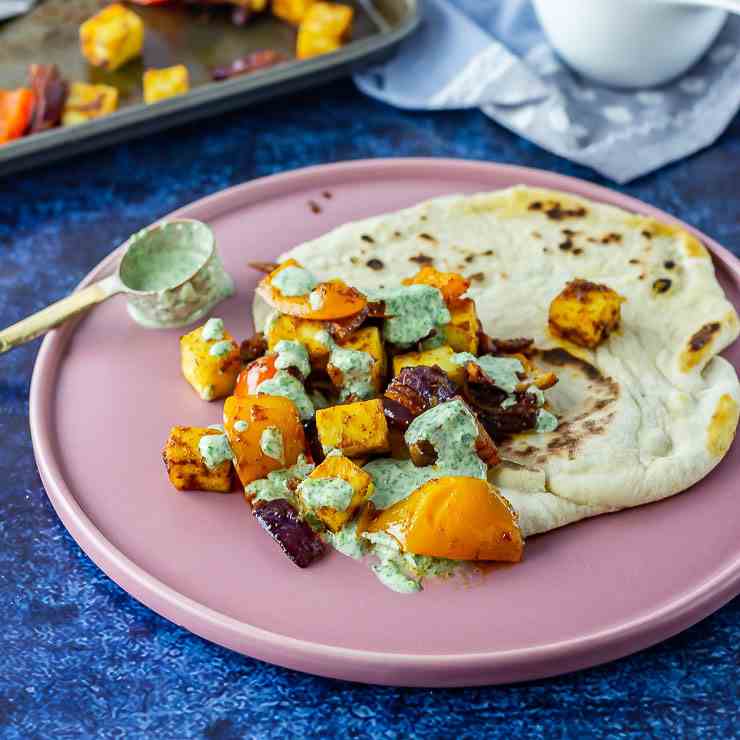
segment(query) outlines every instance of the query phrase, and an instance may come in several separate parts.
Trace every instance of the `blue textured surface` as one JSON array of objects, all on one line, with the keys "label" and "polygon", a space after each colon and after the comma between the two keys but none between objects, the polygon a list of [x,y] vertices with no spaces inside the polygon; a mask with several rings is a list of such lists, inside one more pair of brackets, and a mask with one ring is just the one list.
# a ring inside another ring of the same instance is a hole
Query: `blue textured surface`
[{"label": "blue textured surface", "polygon": [[[569,676],[517,686],[436,691],[371,687],[316,678],[247,659],[201,640],[150,612],[117,587],[81,552],[54,514],[35,470],[28,429],[28,390],[37,343],[0,357],[0,651],[0,735],[4,738],[140,737],[205,738],[338,736],[411,737],[634,737],[650,735],[733,737],[740,708],[740,598],[676,638],[627,659]],[[543,152],[474,112],[419,114],[399,112],[361,97],[347,82],[144,139],[0,181],[0,325],[6,325],[70,291],[85,273],[130,233],[189,201],[254,177],[317,163],[377,156],[458,156],[537,166],[605,183],[589,171]],[[740,118],[713,148],[620,189],[686,219],[738,253],[740,249],[737,178],[740,167]]]}]

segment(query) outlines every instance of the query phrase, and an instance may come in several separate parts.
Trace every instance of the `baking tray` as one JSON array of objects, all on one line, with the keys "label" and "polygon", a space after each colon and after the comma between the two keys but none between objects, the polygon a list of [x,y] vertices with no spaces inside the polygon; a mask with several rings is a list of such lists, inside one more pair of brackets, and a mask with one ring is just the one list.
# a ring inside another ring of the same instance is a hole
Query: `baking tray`
[{"label": "baking tray", "polygon": [[[296,29],[267,13],[238,28],[231,23],[228,9],[167,6],[131,6],[142,18],[146,27],[142,56],[111,73],[89,65],[79,51],[78,26],[105,4],[97,0],[46,0],[24,17],[0,23],[0,88],[13,88],[25,85],[29,63],[55,63],[66,80],[111,84],[119,89],[119,110],[105,117],[72,127],[60,127],[0,145],[0,175],[71,156],[303,88],[333,80],[388,57],[398,43],[415,29],[419,22],[418,0],[341,0],[355,8],[352,41],[334,53],[302,61],[295,60],[267,70],[221,82],[210,82],[210,69],[258,49],[269,48],[294,56]],[[149,106],[142,103],[141,77],[145,68],[167,66],[182,62],[190,70],[191,92]]]}]

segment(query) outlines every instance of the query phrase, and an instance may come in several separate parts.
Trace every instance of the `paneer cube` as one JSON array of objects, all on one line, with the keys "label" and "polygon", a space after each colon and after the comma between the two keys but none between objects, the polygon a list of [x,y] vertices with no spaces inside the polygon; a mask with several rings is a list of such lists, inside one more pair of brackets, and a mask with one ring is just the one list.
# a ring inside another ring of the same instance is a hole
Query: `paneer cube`
[{"label": "paneer cube", "polygon": [[181,367],[183,375],[204,401],[209,401],[227,396],[232,393],[242,364],[238,345],[230,333],[224,330],[213,339],[204,339],[203,334],[204,326],[200,326],[180,339],[181,355]]},{"label": "paneer cube", "polygon": [[304,430],[295,405],[288,399],[280,396],[258,395],[227,398],[224,407],[224,425],[234,457],[234,465],[240,480],[244,486],[256,480],[266,477],[268,473],[291,467],[306,448]]},{"label": "paneer cube", "polygon": [[467,352],[477,355],[479,344],[478,332],[479,324],[475,303],[472,299],[460,299],[454,306],[450,308],[451,322],[444,326],[446,341],[455,352]]},{"label": "paneer cube", "polygon": [[414,352],[397,355],[393,358],[393,373],[396,377],[404,367],[423,366],[437,366],[447,374],[452,381],[458,384],[462,384],[464,379],[464,367],[452,361],[454,350],[449,346],[445,345],[437,348],[420,352]]},{"label": "paneer cube", "polygon": [[145,103],[150,104],[186,93],[189,89],[189,75],[188,70],[184,65],[180,64],[171,67],[158,69],[147,69],[143,76],[143,89]]},{"label": "paneer cube", "polygon": [[297,27],[304,18],[307,12],[316,0],[273,0],[272,5],[272,13],[277,17]]},{"label": "paneer cube", "polygon": [[69,93],[63,109],[61,121],[63,127],[83,123],[109,114],[117,110],[118,100],[118,89],[109,85],[74,82],[69,87]]},{"label": "paneer cube", "polygon": [[[373,364],[371,369],[373,386],[376,394],[380,394],[383,389],[386,370],[386,355],[379,327],[365,327],[356,331],[346,340],[339,343],[340,348],[364,352],[370,355],[373,359]],[[338,387],[342,387],[343,383],[342,371],[335,368],[330,361],[327,367],[327,371],[333,383]]]},{"label": "paneer cube", "polygon": [[351,32],[351,28],[354,11],[350,6],[327,2],[314,2],[305,14],[300,23],[297,39],[296,56],[300,59],[304,59],[334,51],[341,47],[344,40],[348,38]]},{"label": "paneer cube", "polygon": [[109,71],[115,70],[128,61],[140,55],[143,46],[144,24],[138,15],[120,3],[112,3],[87,20],[80,26],[79,33],[82,54],[92,66],[102,67]]},{"label": "paneer cube", "polygon": [[288,340],[300,342],[306,347],[312,367],[321,370],[325,369],[329,358],[330,346],[326,341],[326,331],[325,322],[298,318],[284,314],[280,314],[269,325],[266,329],[266,335],[269,352],[274,351],[277,344],[282,340]]},{"label": "paneer cube", "polygon": [[[312,509],[316,515],[331,532],[337,532],[353,517],[355,513],[372,495],[374,488],[371,476],[354,462],[341,455],[333,455],[328,457],[309,474],[308,480],[318,481],[329,478],[337,478],[346,482],[352,489],[353,495],[346,509],[342,510],[326,506]],[[303,510],[308,509],[300,485],[297,494]]]},{"label": "paneer cube", "polygon": [[202,437],[221,434],[220,430],[199,427],[175,426],[171,430],[162,453],[163,459],[171,482],[177,490],[193,490],[223,492],[232,491],[233,475],[233,466],[231,460],[222,461],[212,469],[207,466],[201,455],[199,446]]},{"label": "paneer cube", "polygon": [[371,400],[334,406],[316,411],[316,423],[319,440],[325,453],[336,448],[349,457],[388,452],[390,447],[389,432],[381,399]]},{"label": "paneer cube", "polygon": [[606,285],[593,283],[582,279],[575,279],[567,284],[561,293],[551,301],[549,312],[549,328],[553,334],[583,347],[593,349],[606,339],[610,333],[618,327],[620,320],[621,304],[625,299]]}]

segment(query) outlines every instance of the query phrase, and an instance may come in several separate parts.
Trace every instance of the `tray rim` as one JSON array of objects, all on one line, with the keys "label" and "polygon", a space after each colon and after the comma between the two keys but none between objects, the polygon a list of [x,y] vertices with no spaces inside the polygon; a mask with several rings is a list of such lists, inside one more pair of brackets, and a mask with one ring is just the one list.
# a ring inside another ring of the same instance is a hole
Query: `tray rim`
[{"label": "tray rim", "polygon": [[[76,328],[76,320],[51,333],[44,339],[34,366],[30,395],[30,427],[36,464],[51,504],[76,542],[101,570],[138,601],[176,624],[185,627],[183,613],[188,617],[186,629],[208,640],[241,653],[286,667],[328,677],[399,686],[449,687],[505,683],[544,678],[594,666],[637,652],[672,636],[698,622],[740,593],[740,555],[702,582],[700,586],[631,621],[568,640],[511,650],[470,653],[423,654],[374,652],[310,642],[249,625],[196,602],[148,574],[108,541],[89,519],[65,483],[48,428],[54,389],[41,376],[55,373],[62,360],[66,344]],[[182,212],[207,211],[211,218],[227,213],[239,205],[251,204],[309,183],[315,188],[315,179],[353,176],[365,181],[376,171],[399,170],[399,178],[432,168],[462,168],[484,179],[491,169],[503,170],[514,179],[538,178],[542,185],[580,194],[588,190],[588,197],[677,224],[699,237],[715,258],[724,264],[740,287],[740,260],[714,240],[676,218],[637,199],[581,179],[539,169],[481,161],[440,158],[397,158],[361,160],[309,167],[271,175],[234,186],[192,202],[159,219],[178,217]],[[106,273],[120,255],[120,246],[95,266],[79,284],[78,289]]]},{"label": "tray rim", "polygon": [[74,126],[60,127],[17,139],[0,146],[0,177],[22,170],[151,133],[308,87],[328,82],[391,53],[396,46],[419,26],[422,16],[422,0],[400,0],[408,12],[397,25],[349,43],[336,52],[271,68],[254,75],[247,75],[220,82],[200,85],[186,94],[148,105],[142,102],[125,107],[101,118]]}]

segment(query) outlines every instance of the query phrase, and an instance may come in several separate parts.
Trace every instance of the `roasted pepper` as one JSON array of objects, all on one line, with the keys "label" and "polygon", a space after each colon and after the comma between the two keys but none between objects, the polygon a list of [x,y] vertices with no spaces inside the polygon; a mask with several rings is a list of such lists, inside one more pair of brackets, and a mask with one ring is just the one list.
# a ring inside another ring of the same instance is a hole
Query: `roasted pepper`
[{"label": "roasted pepper", "polygon": [[23,87],[13,91],[0,90],[0,144],[21,137],[26,131],[30,123],[34,105],[34,93],[29,89]]}]

